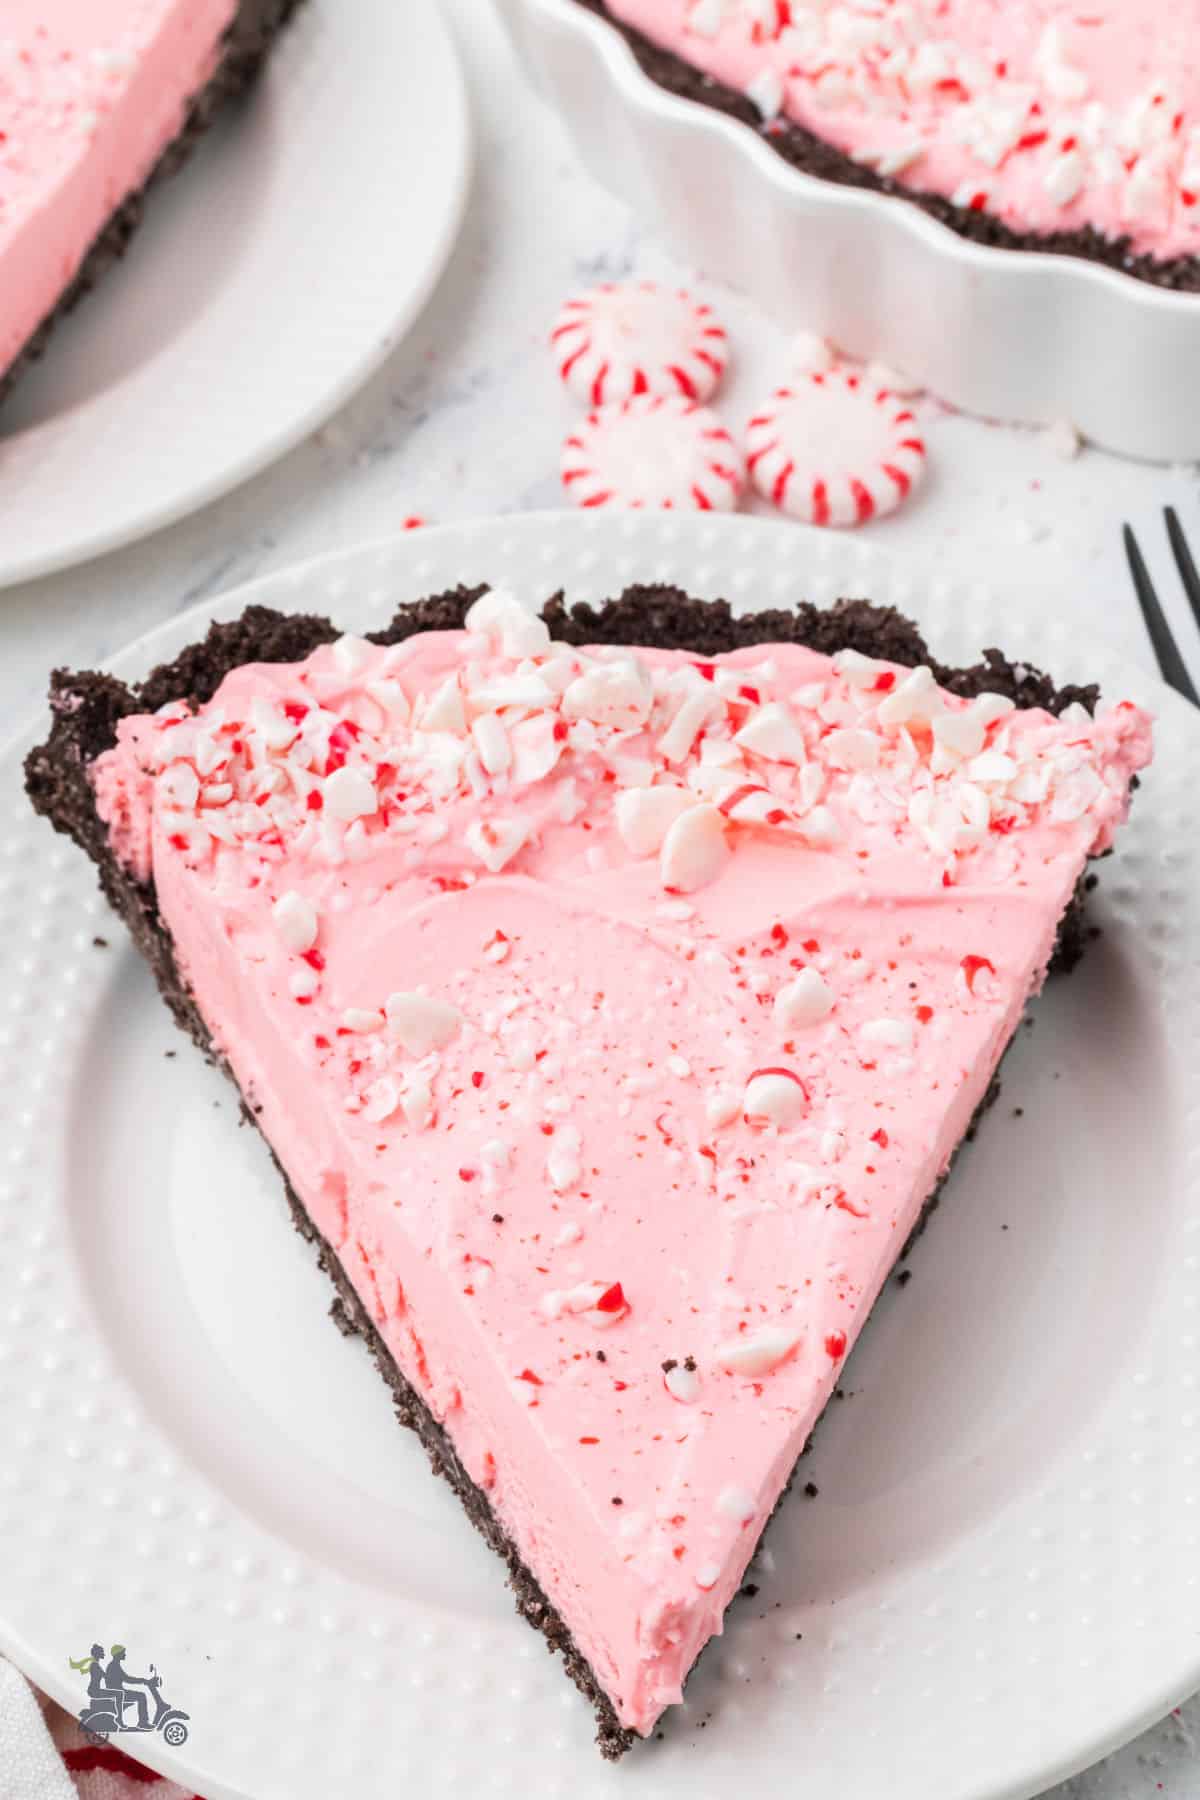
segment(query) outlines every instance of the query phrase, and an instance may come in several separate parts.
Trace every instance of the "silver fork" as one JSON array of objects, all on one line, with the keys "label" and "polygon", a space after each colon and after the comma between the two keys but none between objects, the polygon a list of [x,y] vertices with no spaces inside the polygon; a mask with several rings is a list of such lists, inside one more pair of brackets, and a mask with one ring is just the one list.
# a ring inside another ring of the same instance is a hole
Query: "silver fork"
[{"label": "silver fork", "polygon": [[[1125,550],[1138,601],[1163,679],[1185,699],[1200,708],[1200,698],[1163,611],[1131,527],[1125,523],[1123,530]],[[1168,506],[1164,508],[1166,530],[1178,572],[1196,624],[1200,629],[1200,577],[1174,507]]]}]

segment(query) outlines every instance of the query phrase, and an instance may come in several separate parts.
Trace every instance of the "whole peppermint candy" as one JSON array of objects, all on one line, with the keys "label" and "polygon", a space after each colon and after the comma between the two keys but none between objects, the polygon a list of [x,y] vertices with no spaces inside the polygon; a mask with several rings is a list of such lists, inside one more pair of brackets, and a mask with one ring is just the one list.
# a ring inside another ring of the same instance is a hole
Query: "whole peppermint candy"
[{"label": "whole peppermint candy", "polygon": [[565,301],[551,336],[561,378],[574,397],[593,407],[646,394],[681,396],[692,401],[705,401],[715,392],[728,360],[727,335],[709,306],[681,290],[672,290],[647,282],[602,285]]},{"label": "whole peppermint candy", "polygon": [[573,502],[580,507],[734,511],[745,484],[744,461],[732,437],[713,412],[681,397],[641,395],[623,402],[594,409],[565,440],[562,463],[562,483]]},{"label": "whole peppermint candy", "polygon": [[795,374],[748,423],[746,434],[747,466],[758,492],[792,517],[817,525],[853,526],[893,511],[914,489],[925,470],[926,450],[914,412],[894,391],[869,381],[857,372],[837,369]]}]

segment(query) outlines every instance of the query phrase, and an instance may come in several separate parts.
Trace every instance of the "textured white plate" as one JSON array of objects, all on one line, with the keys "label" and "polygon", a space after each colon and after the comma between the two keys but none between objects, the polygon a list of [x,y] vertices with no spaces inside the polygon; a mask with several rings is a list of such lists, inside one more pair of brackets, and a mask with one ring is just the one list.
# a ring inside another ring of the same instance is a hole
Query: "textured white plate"
[{"label": "textured white plate", "polygon": [[330,1290],[288,1222],[277,1179],[256,1136],[238,1126],[232,1093],[171,1027],[144,968],[105,912],[82,856],[32,817],[19,793],[16,749],[3,759],[0,909],[0,1445],[0,1646],[72,1709],[83,1699],[66,1659],[119,1638],[135,1671],[157,1662],[168,1699],[191,1714],[191,1741],[174,1758],[158,1738],[129,1740],[136,1752],[213,1800],[394,1800],[396,1794],[712,1800],[804,1794],[813,1800],[991,1800],[1030,1794],[1092,1760],[1198,1686],[1200,1131],[1195,1072],[1200,1006],[1194,797],[1200,722],[1178,699],[1012,597],[959,589],[877,556],[863,541],[759,522],[556,515],[436,529],[269,578],[167,625],[117,660],[135,675],[250,601],[328,610],[352,629],[381,624],[399,602],[465,579],[513,582],[527,595],[599,599],[633,579],[671,579],[750,607],[864,592],[912,611],[951,659],[995,642],[1160,709],[1160,752],[1096,899],[1104,933],[1074,977],[1052,985],[1006,1065],[1004,1091],[914,1256],[912,1283],[885,1293],[805,1468],[820,1498],[793,1494],[772,1529],[755,1599],[739,1599],[665,1735],[610,1770],[593,1749],[590,1713],[511,1605],[496,1565],[403,1430],[364,1351],[325,1320]]},{"label": "textured white plate", "polygon": [[281,37],[248,105],[227,112],[181,174],[155,192],[125,260],[56,332],[42,364],[27,372],[0,413],[0,585],[37,575],[112,549],[194,510],[265,466],[325,419],[396,345],[431,291],[456,235],[469,180],[469,117],[454,48],[431,0],[307,0]]},{"label": "textured white plate", "polygon": [[1068,419],[1089,439],[1119,453],[1161,461],[1200,459],[1200,296],[1172,293],[1078,258],[1002,250],[969,242],[916,208],[886,195],[844,187],[797,172],[748,127],[702,105],[669,94],[646,77],[618,32],[571,0],[498,0],[538,86],[561,112],[582,158],[597,177],[655,223],[679,256],[748,293],[788,327],[821,331],[853,355],[885,359],[958,408],[990,418],[1042,424]]}]

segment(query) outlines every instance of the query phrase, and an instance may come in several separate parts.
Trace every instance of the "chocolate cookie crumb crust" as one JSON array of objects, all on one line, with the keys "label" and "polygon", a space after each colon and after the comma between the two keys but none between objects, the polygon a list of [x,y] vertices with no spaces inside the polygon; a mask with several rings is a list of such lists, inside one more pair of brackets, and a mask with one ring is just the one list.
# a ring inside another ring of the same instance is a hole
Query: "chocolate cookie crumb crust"
[{"label": "chocolate cookie crumb crust", "polygon": [[112,266],[122,258],[144,215],[146,198],[155,186],[181,168],[224,104],[247,88],[257,75],[275,39],[302,0],[243,0],[226,32],[218,66],[204,87],[193,97],[181,129],[163,151],[145,183],[122,201],[91,245],[71,283],[0,378],[0,405],[22,373],[43,355],[56,324],[76,307]]},{"label": "chocolate cookie crumb crust", "polygon": [[968,240],[995,248],[1058,254],[1101,264],[1152,285],[1179,292],[1200,292],[1200,259],[1190,255],[1161,260],[1133,251],[1128,237],[1110,238],[1091,227],[1048,233],[1021,233],[983,210],[959,206],[943,196],[914,188],[858,163],[804,127],[784,118],[764,121],[756,105],[742,93],[706,75],[673,52],[660,48],[642,33],[613,16],[604,0],[573,0],[578,5],[606,20],[627,42],[644,73],[664,90],[719,111],[747,125],[775,152],[800,171],[843,186],[872,190],[906,200]]},{"label": "chocolate cookie crumb crust", "polygon": [[[88,765],[114,743],[120,718],[182,700],[198,706],[211,698],[228,672],[246,662],[297,661],[340,634],[328,618],[249,607],[237,620],[212,625],[206,637],[132,686],[104,673],[56,671],[51,679],[51,735],[26,757],[26,788],[35,810],[77,842],[97,867],[100,886],[149,964],[178,1026],[231,1078],[175,960],[172,940],[158,910],[153,883],[141,884],[115,859],[95,808]],[[793,612],[767,611],[735,617],[725,601],[698,601],[672,585],[637,585],[598,608],[567,605],[557,594],[542,611],[555,637],[577,644],[605,642],[682,649],[707,657],[741,646],[772,641],[798,643],[831,655],[843,647],[910,666],[928,662],[942,685],[966,698],[985,690],[1005,693],[1021,706],[1043,706],[1056,713],[1075,700],[1094,708],[1095,687],[1057,687],[1048,676],[990,650],[970,668],[949,668],[932,658],[917,627],[893,609],[846,599],[826,611],[802,601]],[[450,1483],[468,1516],[505,1564],[518,1611],[562,1657],[566,1671],[595,1709],[600,1752],[615,1761],[637,1741],[637,1734],[622,1725],[587,1661],[480,1489],[469,1477],[449,1436],[399,1369],[330,1246],[319,1233],[275,1158],[296,1227],[313,1245],[337,1292],[331,1313],[343,1334],[362,1336],[392,1394],[397,1418],[420,1436],[435,1471]],[[389,626],[366,635],[378,644],[393,644],[423,630],[457,628],[485,585],[455,589],[399,608]],[[1086,943],[1083,881],[1060,923],[1054,966],[1071,968]],[[917,1225],[896,1261],[902,1262],[940,1199],[945,1176],[927,1200]],[[994,1099],[999,1083],[993,1083],[967,1133]],[[258,1124],[249,1095],[240,1094],[244,1116]]]}]

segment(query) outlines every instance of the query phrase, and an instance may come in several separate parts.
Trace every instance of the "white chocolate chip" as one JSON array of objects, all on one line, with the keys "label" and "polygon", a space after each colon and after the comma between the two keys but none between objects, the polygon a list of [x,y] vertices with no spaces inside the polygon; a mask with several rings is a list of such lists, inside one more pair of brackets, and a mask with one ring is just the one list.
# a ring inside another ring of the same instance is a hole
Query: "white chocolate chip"
[{"label": "white chocolate chip", "polygon": [[673,1368],[664,1372],[664,1386],[673,1399],[682,1404],[693,1404],[699,1396],[700,1388],[700,1378],[694,1368],[690,1369],[678,1361]]},{"label": "white chocolate chip", "polygon": [[914,1028],[911,1020],[889,1017],[879,1017],[865,1022],[859,1029],[860,1042],[869,1046],[883,1046],[889,1048],[903,1049],[911,1047],[914,1037]]},{"label": "white chocolate chip", "polygon": [[421,1077],[413,1077],[407,1084],[401,1097],[401,1105],[406,1121],[414,1130],[425,1130],[432,1122],[434,1111],[432,1090],[428,1081]]},{"label": "white chocolate chip", "polygon": [[387,1077],[382,1077],[366,1090],[362,1112],[363,1118],[372,1123],[380,1123],[391,1117],[400,1103],[400,1097],[395,1082]]},{"label": "white chocolate chip", "polygon": [[372,815],[377,809],[378,801],[374,785],[364,771],[345,764],[326,778],[324,789],[325,814],[336,820],[346,822]]},{"label": "white chocolate chip", "polygon": [[[1015,709],[1015,702],[1009,697],[993,692],[983,692],[978,695],[972,703],[972,711],[987,726],[1013,713]],[[1091,724],[1090,716],[1084,712],[1084,722]]]},{"label": "white chocolate chip", "polygon": [[858,728],[844,728],[831,731],[824,740],[824,749],[827,760],[832,767],[846,771],[876,769],[880,759],[880,739],[875,733]]},{"label": "white chocolate chip", "polygon": [[862,691],[873,688],[880,674],[886,669],[886,665],[861,653],[853,648],[847,648],[836,652],[832,659],[833,668],[849,687]]},{"label": "white chocolate chip", "polygon": [[381,1011],[352,1008],[345,1011],[342,1016],[342,1024],[347,1030],[357,1033],[371,1033],[381,1028],[384,1022]]},{"label": "white chocolate chip", "polygon": [[670,892],[692,893],[715,879],[729,855],[725,834],[725,821],[719,810],[710,804],[699,804],[681,814],[668,829],[662,843],[660,861],[661,884]]},{"label": "white chocolate chip", "polygon": [[469,632],[488,638],[505,656],[515,660],[546,655],[552,646],[549,629],[541,618],[522,605],[512,593],[504,589],[492,589],[474,602],[465,616],[464,625]]},{"label": "white chocolate chip", "polygon": [[932,725],[934,739],[937,744],[961,757],[975,757],[983,749],[987,722],[974,707],[953,711],[948,711],[935,718]]},{"label": "white chocolate chip", "polygon": [[311,901],[295,891],[289,891],[280,896],[272,908],[272,916],[280,938],[289,950],[302,955],[315,945],[318,933],[318,914]]},{"label": "white chocolate chip", "polygon": [[1077,146],[1061,152],[1052,159],[1042,175],[1042,187],[1054,204],[1060,207],[1066,207],[1077,197],[1084,185],[1088,168]]},{"label": "white chocolate chip", "polygon": [[362,638],[347,634],[340,637],[332,644],[332,655],[338,671],[345,676],[352,676],[359,673],[369,659],[372,652],[372,646]]},{"label": "white chocolate chip", "polygon": [[580,1160],[581,1137],[576,1127],[560,1125],[556,1130],[546,1162],[547,1175],[555,1191],[561,1193],[569,1191],[577,1185],[582,1177],[582,1168]]},{"label": "white chocolate chip", "polygon": [[479,759],[485,771],[491,775],[503,774],[511,766],[512,754],[508,734],[502,721],[493,713],[484,713],[472,722],[471,733]]},{"label": "white chocolate chip", "polygon": [[390,724],[406,724],[410,718],[411,710],[407,696],[400,682],[391,678],[367,683],[366,692],[383,710]]},{"label": "white chocolate chip", "polygon": [[464,841],[467,847],[491,872],[496,873],[505,867],[524,845],[529,835],[529,826],[522,820],[515,818],[472,821],[464,834]]},{"label": "white chocolate chip", "polygon": [[188,812],[194,810],[199,801],[200,785],[196,772],[188,763],[180,761],[169,766],[158,776],[157,787],[158,794],[165,806]]},{"label": "white chocolate chip", "polygon": [[1004,784],[1016,778],[1019,772],[1019,765],[1012,757],[997,750],[987,750],[974,757],[967,768],[966,773],[970,781],[987,785]]},{"label": "white chocolate chip", "polygon": [[466,718],[460,686],[456,674],[446,677],[434,694],[426,699],[416,720],[417,728],[427,732],[447,732],[457,735],[464,735],[466,731]]},{"label": "white chocolate chip", "polygon": [[456,1036],[463,1022],[463,1015],[453,1006],[435,998],[414,992],[397,992],[388,996],[385,1008],[389,1031],[409,1054],[418,1058],[445,1047]]},{"label": "white chocolate chip", "polygon": [[717,1346],[713,1357],[716,1363],[731,1373],[751,1377],[770,1372],[781,1364],[793,1353],[801,1338],[801,1334],[776,1327],[765,1327],[755,1332],[748,1332]]},{"label": "white chocolate chip", "polygon": [[741,1524],[747,1524],[753,1517],[756,1510],[756,1504],[752,1495],[745,1489],[733,1484],[729,1484],[722,1488],[716,1499],[716,1509],[725,1516],[736,1520]]},{"label": "white chocolate chip", "polygon": [[564,740],[556,734],[557,717],[547,712],[540,712],[515,724],[509,734],[512,752],[511,780],[514,786],[525,786],[543,779],[551,773],[557,764],[564,748]]},{"label": "white chocolate chip", "polygon": [[827,1017],[834,1005],[835,999],[833,991],[814,967],[808,965],[776,995],[774,1014],[777,1024],[786,1032],[814,1025]]},{"label": "white chocolate chip", "polygon": [[735,736],[734,743],[763,759],[799,765],[805,762],[807,753],[803,735],[786,707],[777,702],[770,702],[757,708]]},{"label": "white chocolate chip", "polygon": [[905,724],[914,720],[929,721],[946,709],[930,669],[923,665],[912,670],[880,703],[877,713],[880,723],[888,726]]},{"label": "white chocolate chip", "polygon": [[764,65],[745,87],[745,95],[756,107],[764,119],[776,118],[782,109],[784,98],[784,85],[782,77],[772,65]]},{"label": "white chocolate chip", "polygon": [[782,1130],[796,1124],[806,1114],[808,1103],[807,1091],[799,1078],[786,1070],[766,1070],[755,1073],[747,1083],[743,1103],[743,1113],[747,1123],[757,1127],[773,1126]]},{"label": "white chocolate chip", "polygon": [[658,752],[668,762],[679,763],[687,757],[701,728],[720,710],[721,702],[709,684],[704,683],[699,691],[692,692],[684,699],[667,728],[658,739]]},{"label": "white chocolate chip", "polygon": [[634,787],[617,794],[614,807],[617,828],[626,846],[634,856],[643,857],[655,854],[659,851],[669,828],[680,815],[695,804],[692,794],[685,788],[665,784],[657,786]]},{"label": "white chocolate chip", "polygon": [[653,685],[645,668],[632,656],[602,664],[595,664],[568,685],[562,696],[562,712],[567,719],[588,721],[627,730],[640,726],[648,716],[654,697]]},{"label": "white chocolate chip", "polygon": [[256,698],[251,702],[250,714],[254,731],[263,747],[269,750],[282,750],[292,745],[299,734],[299,726],[287,717],[277,708],[265,699]]}]

